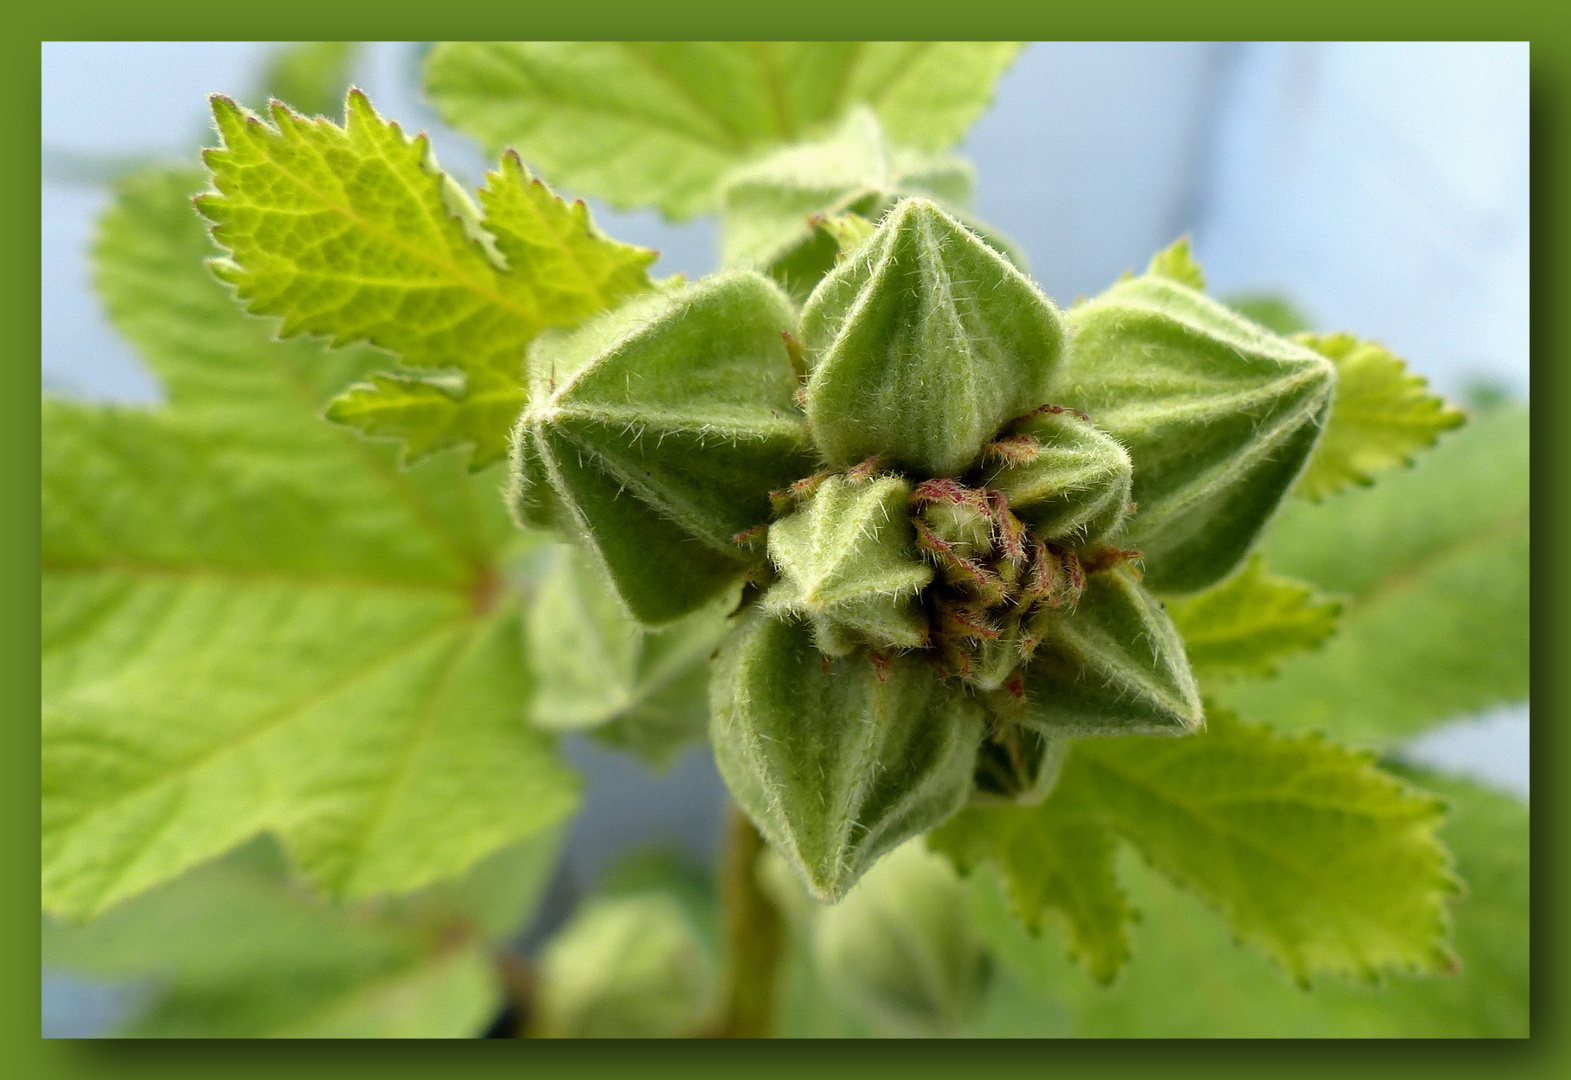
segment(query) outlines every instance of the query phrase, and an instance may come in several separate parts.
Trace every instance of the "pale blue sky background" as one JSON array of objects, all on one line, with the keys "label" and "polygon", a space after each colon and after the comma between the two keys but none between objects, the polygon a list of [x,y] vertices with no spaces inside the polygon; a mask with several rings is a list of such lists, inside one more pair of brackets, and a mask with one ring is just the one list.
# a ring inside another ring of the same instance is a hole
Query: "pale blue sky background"
[{"label": "pale blue sky background", "polygon": [[[1528,392],[1528,46],[1524,43],[1211,44],[1201,43],[1051,43],[1031,45],[999,84],[997,101],[961,147],[979,167],[978,212],[1024,247],[1035,277],[1061,302],[1096,291],[1183,232],[1191,232],[1215,292],[1276,291],[1292,297],[1321,327],[1350,328],[1387,343],[1443,390],[1457,394],[1484,377],[1525,398]],[[108,328],[91,293],[86,259],[94,222],[107,197],[99,186],[61,181],[54,163],[82,154],[195,160],[195,149],[208,140],[206,94],[250,95],[270,46],[264,43],[56,43],[43,46],[42,129],[47,174],[42,197],[42,367],[45,386],[97,397],[148,401],[158,392],[130,350]],[[651,836],[672,835],[701,852],[714,842],[722,788],[705,754],[694,754],[664,777],[652,777],[617,756],[576,741],[569,752],[590,776],[589,804],[574,828],[570,877],[582,887],[615,852]],[[1410,745],[1409,756],[1527,793],[1528,715],[1524,707],[1459,721]],[[365,53],[356,77],[382,111],[413,128],[429,127],[443,164],[475,181],[485,164],[468,141],[441,129],[416,92],[417,45],[383,42]],[[707,221],[675,229],[650,213],[618,214],[596,210],[608,233],[662,250],[661,272],[703,273],[714,264],[715,228]],[[45,979],[45,1032],[100,1031],[116,1004],[77,983]]]}]

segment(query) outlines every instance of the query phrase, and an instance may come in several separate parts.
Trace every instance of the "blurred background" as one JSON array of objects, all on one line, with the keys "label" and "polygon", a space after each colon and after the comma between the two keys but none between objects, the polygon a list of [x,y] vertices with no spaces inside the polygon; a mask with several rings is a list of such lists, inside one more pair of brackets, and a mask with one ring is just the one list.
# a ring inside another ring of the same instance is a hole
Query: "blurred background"
[{"label": "blurred background", "polygon": [[[1040,43],[1029,45],[999,84],[996,102],[959,149],[978,166],[978,215],[1013,238],[1028,255],[1033,275],[1060,304],[1099,291],[1126,269],[1141,269],[1152,252],[1187,231],[1216,295],[1274,294],[1292,301],[1317,328],[1350,329],[1386,344],[1451,397],[1528,396],[1528,46],[1524,43]],[[159,389],[103,317],[91,286],[87,252],[114,173],[142,161],[196,162],[196,149],[211,142],[205,96],[216,91],[251,99],[273,43],[45,43],[42,54],[42,379],[44,388],[99,400],[156,401]],[[651,840],[668,841],[706,859],[717,846],[725,791],[704,749],[657,777],[630,759],[574,738],[568,752],[588,778],[588,800],[573,826],[542,919],[566,909],[618,854]],[[1528,788],[1528,714],[1525,707],[1457,720],[1405,746],[1404,756],[1526,795]],[[474,187],[487,165],[472,142],[443,127],[419,94],[420,43],[375,43],[362,50],[354,77],[386,116],[430,133],[442,165]],[[717,229],[712,220],[672,227],[652,212],[619,213],[593,208],[608,234],[661,250],[657,273],[705,274],[716,264]],[[126,1008],[127,991],[45,972],[44,1035],[88,1035],[105,1029]]]}]

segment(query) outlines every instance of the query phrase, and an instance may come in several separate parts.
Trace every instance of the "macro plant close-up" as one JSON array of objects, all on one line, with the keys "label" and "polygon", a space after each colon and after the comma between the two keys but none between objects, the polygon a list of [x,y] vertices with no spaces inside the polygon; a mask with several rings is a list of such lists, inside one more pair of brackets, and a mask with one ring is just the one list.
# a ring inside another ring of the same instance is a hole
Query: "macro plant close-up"
[{"label": "macro plant close-up", "polygon": [[[1370,230],[1325,265],[1253,188],[1263,226],[1186,198],[1135,262],[1063,295],[1073,257],[1005,234],[1018,219],[963,153],[992,103],[1050,54],[1008,42],[447,42],[421,48],[388,84],[406,119],[356,77],[365,51],[341,42],[277,47],[251,95],[213,86],[202,148],[157,159],[44,159],[104,194],[90,249],[101,310],[159,385],[153,401],[105,401],[47,384],[43,400],[43,929],[45,970],[113,991],[116,1019],[90,1035],[370,1037],[1526,1036],[1528,811],[1523,798],[1426,751],[1443,724],[1527,701],[1527,386],[1476,367],[1429,382],[1424,357],[1398,355],[1401,323],[1323,325],[1298,305],[1295,283],[1404,257],[1431,269],[1388,285],[1422,312],[1454,303],[1432,250],[1405,251],[1375,226],[1302,211],[1306,231]],[[1067,236],[1088,219],[1073,152],[1046,169],[1021,160],[1006,179]],[[1253,52],[1196,54],[1195,100],[1264,100]],[[1265,139],[1291,203],[1358,171],[1303,134],[1311,166]],[[638,825],[660,783],[709,815],[671,844]],[[675,272],[649,241],[696,234],[718,255]],[[1265,249],[1274,276],[1243,289],[1232,251]],[[1201,260],[1215,237],[1230,286],[1214,291]],[[1083,265],[1118,267],[1124,240]],[[1495,344],[1526,330],[1494,315]],[[592,821],[639,842],[595,841]]]}]

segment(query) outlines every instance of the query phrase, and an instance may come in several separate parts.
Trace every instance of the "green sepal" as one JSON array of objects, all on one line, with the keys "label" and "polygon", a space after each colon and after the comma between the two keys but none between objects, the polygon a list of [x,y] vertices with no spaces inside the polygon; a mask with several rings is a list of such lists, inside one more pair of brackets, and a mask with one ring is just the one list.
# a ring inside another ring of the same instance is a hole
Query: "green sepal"
[{"label": "green sepal", "polygon": [[723,275],[639,299],[572,332],[543,334],[530,352],[530,404],[514,432],[512,503],[522,523],[554,522],[579,533],[609,574],[615,590],[635,619],[651,626],[672,621],[708,603],[762,556],[736,539],[769,520],[769,493],[812,471],[813,459],[794,397],[797,385],[782,337],[794,328],[795,312],[779,288],[754,273]]},{"label": "green sepal", "polygon": [[1138,509],[1122,542],[1144,553],[1147,584],[1158,591],[1189,592],[1218,581],[1237,566],[1302,470],[1328,414],[1336,373],[1330,362],[1309,348],[1271,333],[1190,288],[1162,275],[1149,274],[1123,281],[1070,313],[1073,343],[1050,400],[1082,410],[1129,451],[1134,466],[1133,497]]},{"label": "green sepal", "polygon": [[[1051,794],[1055,786],[1072,739],[1067,735],[1047,732],[1013,721],[998,722],[999,712],[1014,715],[1024,711],[1019,701],[1008,701],[1003,710],[995,710],[995,723],[978,750],[971,803],[984,805],[1005,803],[1032,806],[1039,804]],[[1003,701],[1007,691],[995,691],[988,697],[993,701]]]},{"label": "green sepal", "polygon": [[1081,735],[1188,734],[1203,728],[1204,711],[1182,640],[1160,603],[1125,566],[1088,575],[1085,591],[1075,609],[1042,609],[1035,627],[1043,636],[1024,675],[1026,706],[1024,722],[1045,733]]},{"label": "green sepal", "polygon": [[959,1034],[981,1004],[989,973],[988,958],[967,912],[967,889],[944,856],[928,851],[921,839],[910,840],[880,862],[836,905],[819,910],[811,926],[811,944],[818,974],[841,1002],[866,1018],[877,1033],[895,1037],[944,1037]]},{"label": "green sepal", "polygon": [[771,525],[768,534],[768,553],[781,577],[764,597],[764,609],[771,614],[806,619],[821,652],[831,656],[844,655],[859,643],[878,649],[914,649],[928,643],[927,619],[918,594],[933,578],[933,569],[918,556],[909,511],[911,484],[897,475],[856,479],[833,475],[825,480],[802,508]]},{"label": "green sepal", "polygon": [[897,655],[878,666],[860,654],[828,662],[803,624],[772,618],[755,609],[746,614],[720,652],[711,683],[711,740],[720,770],[739,805],[821,899],[836,901],[882,856],[908,838],[933,828],[963,806],[970,788],[975,754],[986,724],[980,704],[941,683],[931,665],[914,655]]},{"label": "green sepal", "polygon": [[535,725],[550,731],[589,731],[593,738],[633,754],[657,768],[669,765],[687,746],[704,737],[707,727],[709,658],[729,627],[725,618],[737,601],[734,592],[725,593],[707,606],[662,629],[650,630],[627,618],[601,569],[576,546],[562,545],[526,616],[526,638],[537,681],[530,715]]},{"label": "green sepal", "polygon": [[833,465],[849,466],[876,454],[921,476],[959,476],[1007,422],[1050,400],[1049,389],[1063,346],[1064,330],[1058,311],[1026,276],[959,222],[928,200],[906,199],[889,213],[874,236],[824,278],[808,299],[802,316],[802,337],[812,365],[806,396],[807,414],[817,447]]},{"label": "green sepal", "polygon": [[889,146],[873,110],[863,107],[853,110],[829,139],[791,146],[730,174],[720,192],[723,221],[722,263],[729,267],[752,267],[767,272],[795,295],[806,296],[837,260],[841,248],[832,235],[819,234],[814,221],[852,214],[876,221],[903,196],[926,195],[956,209],[969,205],[974,184],[974,169],[961,158],[925,154]]},{"label": "green sepal", "polygon": [[1010,507],[1041,539],[1080,544],[1097,543],[1117,533],[1127,517],[1131,496],[1132,468],[1128,452],[1116,441],[1088,421],[1060,407],[1048,407],[1017,423],[1011,432],[991,445],[988,454],[993,463],[978,486],[1000,491],[1007,497]]},{"label": "green sepal", "polygon": [[540,960],[532,1035],[561,1038],[658,1038],[696,1035],[708,1019],[716,998],[717,983],[713,965],[698,934],[674,897],[652,891],[636,895],[596,898],[575,913],[574,917],[547,945]]}]

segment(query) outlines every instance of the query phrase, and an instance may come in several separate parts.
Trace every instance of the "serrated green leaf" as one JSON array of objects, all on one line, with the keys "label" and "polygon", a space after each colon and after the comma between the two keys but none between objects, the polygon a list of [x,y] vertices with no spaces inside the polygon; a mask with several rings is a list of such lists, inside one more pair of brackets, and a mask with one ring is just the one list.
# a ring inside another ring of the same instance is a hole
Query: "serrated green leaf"
[{"label": "serrated green leaf", "polygon": [[941,687],[932,666],[916,655],[896,655],[880,670],[862,654],[826,662],[805,626],[768,617],[754,607],[725,642],[714,669],[711,693],[711,740],[719,769],[739,805],[820,899],[838,900],[881,855],[945,820],[965,802],[984,725],[981,707],[973,700]]},{"label": "serrated green leaf", "polygon": [[1312,586],[1266,572],[1264,559],[1255,555],[1236,574],[1204,592],[1166,602],[1166,609],[1183,639],[1192,668],[1202,680],[1226,680],[1239,676],[1271,676],[1285,656],[1317,649],[1335,633],[1342,603],[1321,597]]},{"label": "serrated green leaf", "polygon": [[1320,651],[1285,661],[1276,680],[1234,684],[1219,692],[1224,701],[1251,716],[1285,728],[1314,728],[1364,743],[1387,743],[1449,718],[1526,698],[1529,687],[1529,415],[1512,405],[1482,415],[1407,470],[1388,474],[1373,488],[1349,490],[1319,505],[1296,500],[1285,507],[1262,547],[1270,566],[1347,597],[1337,636]]},{"label": "serrated green leaf", "polygon": [[535,724],[552,731],[587,730],[602,742],[628,750],[658,768],[668,765],[692,742],[703,739],[707,728],[709,659],[729,627],[725,618],[736,605],[735,595],[722,595],[717,602],[661,630],[651,631],[628,619],[603,573],[582,551],[564,545],[542,584],[527,617],[527,634],[537,687],[532,712]]},{"label": "serrated green leaf", "polygon": [[1090,806],[1076,803],[1077,792],[1059,789],[1036,807],[970,806],[929,835],[929,845],[947,855],[962,872],[974,876],[978,866],[992,866],[1003,880],[1011,918],[1031,936],[1039,936],[1050,921],[1060,930],[1068,957],[1079,962],[1096,982],[1108,985],[1119,973],[1130,956],[1129,925],[1136,915],[1113,872],[1114,839]]},{"label": "serrated green leaf", "polygon": [[1155,254],[1150,261],[1146,273],[1170,279],[1197,291],[1203,292],[1207,285],[1200,265],[1192,256],[1188,235],[1180,238],[1167,248]]},{"label": "serrated green leaf", "polygon": [[1409,372],[1402,360],[1380,345],[1344,334],[1299,334],[1295,338],[1333,361],[1337,369],[1337,385],[1327,426],[1294,490],[1296,494],[1315,501],[1353,485],[1367,486],[1373,483],[1375,474],[1401,465],[1412,465],[1415,452],[1434,446],[1441,433],[1466,423],[1466,414],[1427,391],[1427,380]]},{"label": "serrated green leaf", "polygon": [[568,333],[544,335],[531,352],[531,403],[515,431],[512,499],[520,519],[531,520],[541,499],[556,506],[600,562],[630,613],[648,626],[667,624],[711,602],[762,556],[739,543],[736,536],[769,520],[769,493],[812,471],[814,462],[804,424],[793,400],[797,386],[782,336],[794,326],[795,312],[779,288],[755,273],[716,276],[690,286],[650,295]]},{"label": "serrated green leaf", "polygon": [[873,110],[859,106],[826,141],[789,146],[753,164],[735,170],[726,177],[719,192],[723,221],[722,262],[728,266],[755,268],[771,274],[794,295],[804,298],[839,258],[839,245],[816,231],[815,222],[853,216],[877,220],[904,195],[927,195],[957,212],[969,205],[975,170],[962,159],[928,155],[889,146]]},{"label": "serrated green leaf", "polygon": [[1045,609],[1032,627],[1043,637],[1025,671],[1026,723],[1049,735],[1189,734],[1203,727],[1203,711],[1197,686],[1185,656],[1183,642],[1159,602],[1125,568],[1090,574],[1084,594],[1074,609]]},{"label": "serrated green leaf", "polygon": [[[1038,807],[971,807],[934,836],[935,845],[954,854],[962,868],[989,860],[1002,869],[1012,908],[1029,927],[1054,908],[1068,913],[1071,948],[1090,959],[1093,972],[1117,971],[1119,935],[1106,920],[1126,907],[1111,900],[1111,835],[1129,841],[1151,865],[1220,911],[1235,937],[1263,953],[1301,984],[1318,972],[1373,978],[1385,971],[1445,972],[1455,967],[1448,945],[1447,902],[1458,887],[1447,848],[1436,838],[1444,803],[1378,768],[1371,759],[1314,737],[1279,735],[1212,710],[1207,733],[1179,740],[1099,739],[1074,743],[1054,794]],[[1075,860],[1043,875],[1048,858]],[[1071,890],[1099,880],[1089,900]]]},{"label": "serrated green leaf", "polygon": [[1371,759],[1310,736],[1285,736],[1239,722],[1213,708],[1205,736],[1160,742],[1127,739],[1085,741],[1074,747],[1059,784],[1066,797],[1092,804],[1109,827],[1133,844],[1156,868],[1218,908],[1236,935],[1274,960],[1300,983],[1318,971],[1372,978],[1386,970],[1445,972],[1455,965],[1448,947],[1447,901],[1458,888],[1449,853],[1436,837],[1445,804],[1380,770]]},{"label": "serrated green leaf", "polygon": [[492,152],[514,145],[551,181],[622,207],[657,206],[669,217],[684,218],[712,209],[724,173],[777,146],[821,136],[859,103],[871,106],[895,142],[934,152],[954,145],[991,100],[993,83],[1019,51],[1013,42],[471,42],[439,44],[427,60],[426,90],[449,123],[473,136]]},{"label": "serrated green leaf", "polygon": [[350,71],[361,51],[361,43],[349,41],[294,42],[280,48],[270,57],[262,79],[265,96],[283,102],[302,115],[339,118],[351,79]]},{"label": "serrated green leaf", "polygon": [[1188,287],[1161,275],[1148,274],[1123,281],[1068,314],[1073,337],[1049,400],[1081,410],[1128,449],[1134,465],[1133,498],[1138,508],[1121,543],[1143,551],[1147,584],[1161,592],[1192,592],[1220,580],[1238,565],[1302,469],[1327,414],[1336,373],[1330,362],[1313,350],[1273,334]]},{"label": "serrated green leaf", "polygon": [[319,885],[349,895],[409,890],[459,872],[492,850],[547,827],[573,808],[575,785],[544,737],[525,730],[520,704],[529,694],[515,606],[498,577],[511,531],[494,495],[495,477],[470,478],[451,454],[401,474],[387,452],[314,416],[329,385],[376,360],[365,350],[328,351],[308,341],[275,342],[266,324],[243,315],[200,265],[207,241],[189,207],[190,177],[162,172],[128,181],[99,241],[100,282],[112,317],[168,383],[170,407],[145,410],[45,402],[43,420],[44,905],[71,916],[100,911],[266,830],[277,832],[300,868]]},{"label": "serrated green leaf", "polygon": [[973,463],[1006,423],[1044,404],[1065,341],[1060,312],[1024,274],[930,200],[903,199],[856,254],[839,265],[816,287],[802,311],[802,339],[811,363],[805,406],[817,449],[834,465],[846,467],[878,454],[920,476],[958,476]]},{"label": "serrated green leaf", "polygon": [[45,919],[42,944],[45,964],[70,971],[151,982],[152,997],[123,1033],[143,1037],[473,1037],[501,1007],[501,988],[491,959],[478,941],[462,936],[447,942],[437,930],[444,923],[393,918],[372,910],[337,908],[305,895],[298,886],[234,860],[225,860],[135,899],[83,926],[67,926]]},{"label": "serrated green leaf", "polygon": [[385,380],[359,388],[335,408],[338,417],[374,435],[399,438],[425,452],[473,442],[476,468],[500,457],[513,419],[523,405],[523,361],[528,343],[546,326],[570,326],[649,287],[647,268],[656,253],[609,240],[595,229],[583,204],[566,204],[528,174],[515,155],[506,155],[480,195],[484,218],[457,184],[439,170],[424,135],[412,139],[376,114],[364,95],[349,94],[344,127],[306,119],[275,103],[269,124],[219,95],[212,102],[223,147],[205,153],[215,189],[196,200],[229,257],[212,264],[254,314],[282,316],[282,335],[313,334],[339,345],[363,341],[390,351],[409,367],[455,370],[462,376],[457,409],[436,409],[428,391],[413,410],[407,380]]},{"label": "serrated green leaf", "polygon": [[[1111,989],[1092,985],[1063,961],[1057,942],[1028,936],[1012,916],[992,874],[971,875],[971,912],[1004,975],[988,1010],[1005,1022],[980,1033],[1004,1037],[1049,1034],[1085,1037],[1162,1038],[1336,1037],[1391,1038],[1524,1037],[1529,1029],[1528,811],[1522,803],[1469,782],[1418,772],[1410,778],[1446,798],[1450,811],[1440,836],[1454,852],[1468,891],[1454,902],[1455,943],[1461,971],[1445,977],[1389,975],[1376,987],[1321,976],[1308,993],[1284,982],[1265,960],[1237,947],[1224,924],[1201,901],[1166,881],[1129,852],[1117,868],[1143,918],[1132,929],[1134,959]],[[1001,994],[1011,994],[1014,1017],[1001,1017]]]}]

